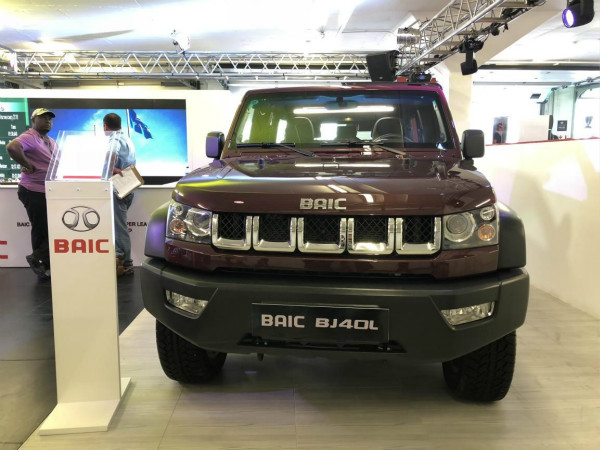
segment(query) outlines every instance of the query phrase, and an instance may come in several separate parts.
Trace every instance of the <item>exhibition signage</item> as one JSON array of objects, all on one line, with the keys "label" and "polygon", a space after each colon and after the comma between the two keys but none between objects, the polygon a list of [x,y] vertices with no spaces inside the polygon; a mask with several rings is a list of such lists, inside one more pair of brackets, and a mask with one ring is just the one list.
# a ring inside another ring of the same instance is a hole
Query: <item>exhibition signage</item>
[{"label": "exhibition signage", "polygon": [[[40,427],[40,434],[76,433],[107,430],[129,381],[120,377],[119,344],[114,239],[112,183],[100,176],[91,180],[89,175],[99,173],[112,171],[109,153],[96,142],[92,135],[88,141],[80,136],[67,145],[78,145],[85,152],[102,152],[100,172],[83,167],[82,178],[77,178],[73,168],[82,168],[79,158],[70,158],[76,154],[73,148],[63,147],[60,154],[53,156],[46,185],[51,269],[57,388],[57,406]],[[94,154],[91,160],[98,161],[98,155]]]}]

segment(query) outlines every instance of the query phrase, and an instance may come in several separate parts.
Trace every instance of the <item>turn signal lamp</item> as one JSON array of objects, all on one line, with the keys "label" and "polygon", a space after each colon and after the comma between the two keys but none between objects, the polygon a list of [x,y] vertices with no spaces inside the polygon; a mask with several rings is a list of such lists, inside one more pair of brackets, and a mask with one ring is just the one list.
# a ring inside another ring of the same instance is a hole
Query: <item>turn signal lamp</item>
[{"label": "turn signal lamp", "polygon": [[478,237],[482,240],[488,242],[495,238],[496,232],[495,228],[492,225],[488,224],[484,224],[479,227],[478,232]]}]

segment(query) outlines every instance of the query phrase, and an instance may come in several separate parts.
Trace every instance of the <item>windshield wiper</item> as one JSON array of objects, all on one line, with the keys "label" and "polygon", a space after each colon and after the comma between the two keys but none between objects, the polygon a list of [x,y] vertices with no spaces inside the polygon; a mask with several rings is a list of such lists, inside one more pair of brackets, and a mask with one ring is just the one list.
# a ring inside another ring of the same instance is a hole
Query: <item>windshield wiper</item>
[{"label": "windshield wiper", "polygon": [[241,148],[283,148],[291,150],[305,156],[313,157],[317,156],[314,153],[306,150],[302,150],[295,148],[296,143],[281,143],[265,142],[260,143],[238,143],[236,147]]},{"label": "windshield wiper", "polygon": [[395,154],[406,156],[407,154],[406,152],[382,145],[374,141],[364,140],[357,141],[351,141],[329,142],[324,142],[320,145],[324,147],[331,146],[335,146],[360,147],[377,147]]},{"label": "windshield wiper", "polygon": [[365,145],[370,146],[374,146],[382,149],[395,154],[405,156],[407,155],[407,153],[401,150],[397,150],[397,149],[385,146],[373,141],[370,142]]}]

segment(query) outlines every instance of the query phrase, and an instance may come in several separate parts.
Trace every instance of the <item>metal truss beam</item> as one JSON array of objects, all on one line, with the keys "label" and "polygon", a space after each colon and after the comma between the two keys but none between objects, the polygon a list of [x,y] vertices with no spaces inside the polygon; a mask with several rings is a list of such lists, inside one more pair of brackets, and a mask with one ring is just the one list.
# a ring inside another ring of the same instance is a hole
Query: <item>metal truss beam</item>
[{"label": "metal truss beam", "polygon": [[323,80],[346,81],[368,81],[369,77],[366,61],[366,54],[350,53],[307,54],[295,53],[247,53],[167,52],[116,52],[70,51],[57,54],[50,53],[17,51],[10,55],[13,64],[3,69],[0,62],[0,74],[14,78],[58,80],[63,79],[77,80],[118,79],[166,79],[189,80],[215,79],[226,84],[231,80]]},{"label": "metal truss beam", "polygon": [[486,39],[491,34],[498,34],[502,27],[508,28],[508,23],[535,6],[545,2],[538,0],[522,0],[518,1],[496,0],[452,0],[431,19],[416,23],[411,28],[418,31],[419,37],[418,42],[400,47],[398,57],[398,73],[407,75],[413,72],[423,72],[459,51],[459,47],[466,36],[482,41]]},{"label": "metal truss beam", "polygon": [[[325,53],[321,54],[279,53],[156,52],[128,51],[117,52],[87,51],[69,51],[57,53],[16,51],[0,46],[0,77],[8,81],[47,80],[163,80],[176,79],[191,87],[198,86],[197,80],[216,80],[225,88],[233,81],[324,81],[357,82],[370,80],[366,60],[367,53]],[[456,53],[465,37],[483,41],[491,34],[497,35],[501,28],[506,29],[508,23],[537,5],[543,4],[545,0],[452,0],[432,18],[414,24],[409,28],[420,36],[417,43],[401,46],[397,53],[397,74],[407,76],[415,72],[424,72]]]}]

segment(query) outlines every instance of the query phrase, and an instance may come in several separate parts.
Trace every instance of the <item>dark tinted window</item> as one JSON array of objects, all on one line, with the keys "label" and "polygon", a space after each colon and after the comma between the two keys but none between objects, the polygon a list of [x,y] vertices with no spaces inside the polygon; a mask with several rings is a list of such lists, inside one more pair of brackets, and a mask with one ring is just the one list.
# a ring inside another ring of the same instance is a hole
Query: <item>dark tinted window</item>
[{"label": "dark tinted window", "polygon": [[357,92],[338,92],[323,92],[304,93],[288,92],[266,94],[261,97],[252,97],[247,100],[236,128],[232,144],[245,143],[293,143],[300,147],[338,142],[359,141],[376,141],[386,145],[410,148],[449,148],[451,139],[438,95],[432,92],[371,91]]}]

